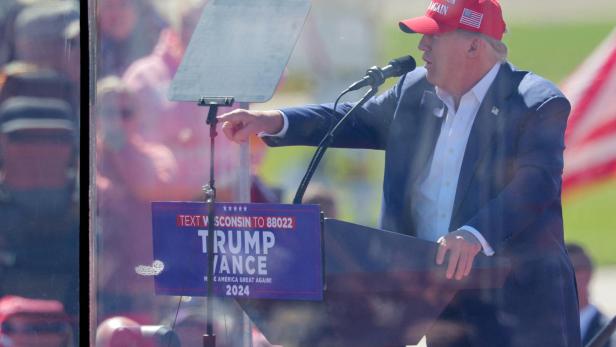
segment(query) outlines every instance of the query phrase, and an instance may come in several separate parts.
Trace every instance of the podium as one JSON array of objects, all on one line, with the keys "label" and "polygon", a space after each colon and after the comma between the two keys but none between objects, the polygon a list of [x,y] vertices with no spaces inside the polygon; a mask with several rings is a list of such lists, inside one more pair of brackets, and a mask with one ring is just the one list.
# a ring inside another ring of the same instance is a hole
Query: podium
[{"label": "podium", "polygon": [[271,343],[291,347],[347,346],[370,347],[403,346],[409,344],[417,344],[457,292],[462,289],[501,288],[511,265],[507,259],[479,254],[475,259],[472,274],[460,281],[445,278],[446,265],[435,265],[435,259],[438,245],[433,242],[421,240],[411,236],[367,227],[333,219],[325,219],[323,231],[324,253],[324,298],[322,302],[236,299],[238,303]]}]

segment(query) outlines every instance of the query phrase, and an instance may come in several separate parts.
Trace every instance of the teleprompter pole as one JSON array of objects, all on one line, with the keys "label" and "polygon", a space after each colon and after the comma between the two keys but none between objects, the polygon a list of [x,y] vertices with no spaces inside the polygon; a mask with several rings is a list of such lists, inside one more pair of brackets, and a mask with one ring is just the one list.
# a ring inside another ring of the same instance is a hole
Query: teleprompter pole
[{"label": "teleprompter pole", "polygon": [[212,97],[210,98],[204,97],[199,100],[198,106],[208,106],[209,108],[206,124],[210,126],[210,182],[202,187],[205,201],[208,205],[208,233],[207,242],[208,264],[207,287],[206,317],[207,325],[207,330],[205,335],[203,335],[203,347],[216,347],[216,338],[213,327],[213,291],[214,255],[213,249],[214,231],[215,209],[216,195],[214,165],[215,165],[215,143],[217,119],[218,106],[231,106],[235,98],[229,97]]}]

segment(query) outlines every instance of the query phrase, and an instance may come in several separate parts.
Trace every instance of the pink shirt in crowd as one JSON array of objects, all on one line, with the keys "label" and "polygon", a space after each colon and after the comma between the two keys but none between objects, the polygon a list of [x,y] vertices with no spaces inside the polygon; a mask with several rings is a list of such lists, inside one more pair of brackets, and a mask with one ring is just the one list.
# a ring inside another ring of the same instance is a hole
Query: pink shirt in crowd
[{"label": "pink shirt in crowd", "polygon": [[[208,109],[189,102],[172,102],[167,99],[167,90],[181,60],[183,48],[176,33],[168,29],[162,31],[160,38],[152,54],[136,61],[128,68],[122,79],[134,96],[136,119],[135,133],[127,132],[127,142],[122,148],[115,150],[97,145],[97,181],[100,249],[98,269],[99,286],[106,292],[145,298],[155,298],[152,279],[137,275],[134,271],[136,265],[149,265],[153,262],[150,201],[203,201],[201,186],[209,181],[209,155],[210,149],[209,126],[204,123]],[[223,201],[225,188],[233,183],[239,162],[239,145],[230,142],[220,133],[216,140],[216,185],[219,191],[219,201]],[[232,108],[222,108],[219,112],[227,112]]]}]

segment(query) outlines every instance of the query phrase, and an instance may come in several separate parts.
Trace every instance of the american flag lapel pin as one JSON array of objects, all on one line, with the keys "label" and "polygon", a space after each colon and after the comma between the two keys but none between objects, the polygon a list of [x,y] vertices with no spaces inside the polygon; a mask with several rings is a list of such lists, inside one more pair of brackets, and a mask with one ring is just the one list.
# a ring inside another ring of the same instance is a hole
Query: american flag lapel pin
[{"label": "american flag lapel pin", "polygon": [[499,107],[498,109],[496,106],[494,106],[491,111],[492,114],[496,116],[500,113]]}]

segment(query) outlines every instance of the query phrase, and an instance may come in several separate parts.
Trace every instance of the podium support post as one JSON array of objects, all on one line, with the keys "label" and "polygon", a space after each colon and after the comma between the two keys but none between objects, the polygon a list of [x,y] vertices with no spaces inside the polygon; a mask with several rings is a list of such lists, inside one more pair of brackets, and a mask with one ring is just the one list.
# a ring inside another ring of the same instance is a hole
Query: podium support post
[{"label": "podium support post", "polygon": [[216,199],[215,176],[215,145],[217,118],[218,106],[232,106],[234,99],[233,97],[202,97],[199,101],[198,106],[209,106],[206,122],[210,127],[210,182],[202,187],[204,194],[204,199],[208,206],[208,229],[207,246],[208,260],[207,291],[206,314],[207,330],[205,335],[203,335],[203,347],[215,347],[215,334],[213,328],[213,291],[214,257],[213,245],[214,235],[215,205]]}]

